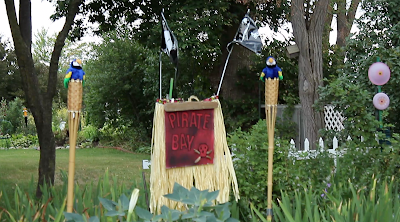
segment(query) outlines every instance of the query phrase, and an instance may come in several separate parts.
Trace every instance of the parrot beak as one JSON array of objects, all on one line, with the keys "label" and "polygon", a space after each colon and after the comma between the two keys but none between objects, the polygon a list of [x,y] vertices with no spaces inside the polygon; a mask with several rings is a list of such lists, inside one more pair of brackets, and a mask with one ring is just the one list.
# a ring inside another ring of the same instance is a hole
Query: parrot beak
[{"label": "parrot beak", "polygon": [[273,64],[271,63],[273,63],[273,58],[269,58],[269,63]]}]

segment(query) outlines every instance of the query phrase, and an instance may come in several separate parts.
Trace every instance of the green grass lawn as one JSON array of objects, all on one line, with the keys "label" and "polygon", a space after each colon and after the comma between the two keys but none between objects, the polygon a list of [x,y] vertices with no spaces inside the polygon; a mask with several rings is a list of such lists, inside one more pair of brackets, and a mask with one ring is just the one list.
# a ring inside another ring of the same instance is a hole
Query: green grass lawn
[{"label": "green grass lawn", "polygon": [[[97,182],[100,177],[102,177],[107,169],[110,175],[116,177],[119,183],[123,184],[127,187],[137,184],[142,184],[142,159],[150,159],[150,155],[144,154],[133,154],[107,148],[92,148],[88,149],[76,149],[75,172],[75,179],[78,184],[86,184],[92,182]],[[18,150],[0,150],[0,191],[4,188],[8,192],[12,193],[16,184],[24,190],[32,179],[36,185],[38,174],[38,167],[40,152],[34,149]],[[60,149],[56,151],[56,166],[55,187],[62,185],[61,176],[61,170],[67,172],[69,159],[69,149]],[[149,178],[149,170],[145,170],[147,181]]]}]

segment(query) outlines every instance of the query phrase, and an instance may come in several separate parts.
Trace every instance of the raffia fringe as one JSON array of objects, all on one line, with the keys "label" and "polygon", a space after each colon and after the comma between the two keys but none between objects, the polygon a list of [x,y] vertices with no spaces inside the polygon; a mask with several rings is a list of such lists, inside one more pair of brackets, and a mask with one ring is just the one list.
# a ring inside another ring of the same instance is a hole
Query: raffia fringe
[{"label": "raffia fringe", "polygon": [[219,194],[216,200],[220,203],[224,203],[229,201],[230,193],[232,189],[236,202],[239,198],[239,194],[238,185],[235,172],[233,166],[232,158],[227,144],[225,127],[221,107],[219,100],[212,100],[218,103],[218,107],[214,111],[214,153],[214,164],[166,169],[165,138],[165,122],[164,105],[156,102],[153,124],[151,151],[151,165],[150,188],[151,197],[150,200],[150,211],[159,213],[163,205],[176,209],[184,210],[185,206],[174,201],[171,201],[162,195],[172,193],[174,184],[176,182],[189,189],[193,186],[200,190],[208,189],[210,191],[219,190]]}]

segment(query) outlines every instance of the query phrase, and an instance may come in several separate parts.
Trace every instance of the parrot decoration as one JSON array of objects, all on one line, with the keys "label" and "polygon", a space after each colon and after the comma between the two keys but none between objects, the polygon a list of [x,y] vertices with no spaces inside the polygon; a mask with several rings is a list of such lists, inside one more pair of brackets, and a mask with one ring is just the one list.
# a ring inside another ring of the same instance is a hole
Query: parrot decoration
[{"label": "parrot decoration", "polygon": [[266,61],[267,66],[263,69],[261,74],[260,76],[260,80],[264,82],[265,80],[265,78],[279,78],[279,80],[283,80],[283,77],[281,68],[276,65],[276,60],[271,56],[269,56]]},{"label": "parrot decoration", "polygon": [[83,86],[85,83],[85,73],[82,69],[82,61],[79,59],[75,59],[71,62],[70,67],[67,71],[64,80],[64,87],[67,88],[68,88],[69,81],[72,79],[75,80],[81,80]]}]

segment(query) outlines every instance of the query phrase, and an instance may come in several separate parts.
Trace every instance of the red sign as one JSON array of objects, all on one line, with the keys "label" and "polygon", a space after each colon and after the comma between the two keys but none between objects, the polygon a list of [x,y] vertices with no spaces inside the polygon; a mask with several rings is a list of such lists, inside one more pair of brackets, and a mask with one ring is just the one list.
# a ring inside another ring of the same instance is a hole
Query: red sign
[{"label": "red sign", "polygon": [[209,164],[213,164],[214,154],[214,109],[208,109],[204,110],[193,110],[170,112],[165,112],[166,148],[166,168],[180,167],[198,165]]}]

